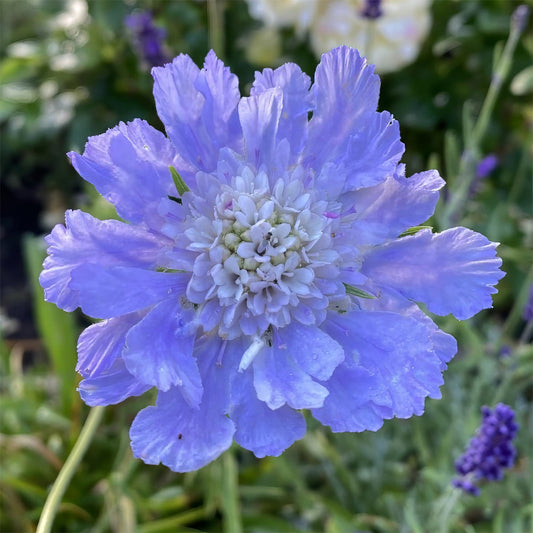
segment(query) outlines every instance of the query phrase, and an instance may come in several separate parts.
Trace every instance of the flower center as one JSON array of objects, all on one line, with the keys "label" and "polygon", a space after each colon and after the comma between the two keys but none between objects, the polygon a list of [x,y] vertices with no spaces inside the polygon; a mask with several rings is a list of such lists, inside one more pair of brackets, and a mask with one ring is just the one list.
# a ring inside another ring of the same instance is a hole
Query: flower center
[{"label": "flower center", "polygon": [[210,330],[213,325],[224,338],[234,338],[241,335],[262,335],[270,325],[285,327],[293,317],[311,324],[322,319],[323,310],[328,306],[328,299],[319,288],[320,267],[338,260],[338,255],[332,248],[332,227],[336,220],[326,214],[327,202],[313,201],[312,194],[305,192],[303,184],[298,180],[287,182],[280,180],[271,188],[265,175],[260,175],[235,178],[231,186],[223,185],[214,199],[213,216],[190,217],[189,226],[185,233],[190,242],[189,249],[199,252],[194,264],[192,277],[188,287],[187,296],[192,303],[203,304],[204,328]]}]

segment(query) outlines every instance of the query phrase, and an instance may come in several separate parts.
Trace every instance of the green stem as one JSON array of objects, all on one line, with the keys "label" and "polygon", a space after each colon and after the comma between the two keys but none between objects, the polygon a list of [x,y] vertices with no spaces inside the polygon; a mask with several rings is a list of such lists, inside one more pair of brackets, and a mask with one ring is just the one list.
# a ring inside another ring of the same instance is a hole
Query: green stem
[{"label": "green stem", "polygon": [[519,296],[515,301],[513,306],[508,316],[503,325],[499,338],[499,342],[502,342],[506,335],[512,335],[522,319],[522,315],[523,309],[527,301],[529,291],[529,287],[533,284],[533,265],[529,271],[523,283],[519,292]]},{"label": "green stem", "polygon": [[218,57],[222,60],[224,53],[224,30],[222,18],[222,0],[208,0],[207,4],[208,14],[208,31],[210,48],[214,50]]},{"label": "green stem", "polygon": [[487,95],[485,99],[478,119],[474,127],[473,136],[473,143],[478,144],[484,136],[488,126],[490,118],[493,112],[495,104],[503,83],[508,76],[512,62],[513,55],[521,33],[520,29],[514,24],[511,24],[511,29],[509,37],[493,74]]},{"label": "green stem", "polygon": [[448,533],[450,530],[451,522],[453,513],[456,508],[459,501],[462,496],[462,491],[456,488],[448,487],[445,493],[438,501],[434,512],[431,517],[432,523],[434,527],[434,531],[440,531],[440,533]]},{"label": "green stem", "polygon": [[104,411],[104,407],[94,407],[91,410],[77,441],[53,485],[45,503],[39,522],[36,533],[51,533],[53,523],[63,496],[95,433],[102,419]]},{"label": "green stem", "polygon": [[367,19],[365,26],[365,33],[364,44],[362,54],[367,59],[369,63],[373,64],[372,55],[372,50],[374,42],[375,30],[375,24],[374,20]]},{"label": "green stem", "polygon": [[222,458],[223,464],[223,478],[222,483],[223,487],[222,494],[222,512],[224,519],[224,531],[228,533],[242,533],[242,526],[240,510],[238,475],[238,469],[232,450],[228,450]]},{"label": "green stem", "polygon": [[[456,193],[452,195],[443,212],[443,222],[445,228],[451,226],[456,217],[462,210],[468,198],[468,194],[472,183],[476,175],[476,164],[479,158],[479,148],[488,128],[489,122],[502,86],[509,73],[515,49],[523,29],[513,22],[511,25],[509,37],[501,54],[496,63],[489,88],[485,98],[478,118],[468,139],[462,139],[466,147],[461,158],[458,173],[459,181]],[[463,132],[465,136],[469,133]]]}]

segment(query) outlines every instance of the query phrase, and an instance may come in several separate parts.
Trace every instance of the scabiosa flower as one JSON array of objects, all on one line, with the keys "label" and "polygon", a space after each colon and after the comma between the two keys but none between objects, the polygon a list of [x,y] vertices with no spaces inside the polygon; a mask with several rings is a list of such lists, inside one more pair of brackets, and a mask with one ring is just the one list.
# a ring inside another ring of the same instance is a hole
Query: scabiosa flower
[{"label": "scabiosa flower", "polygon": [[503,469],[512,467],[516,457],[516,451],[512,443],[520,426],[516,425],[514,411],[509,406],[500,403],[492,410],[484,405],[482,409],[482,425],[477,431],[476,436],[472,438],[466,451],[455,463],[456,472],[462,477],[453,480],[452,484],[456,487],[473,495],[479,495],[480,491],[476,483],[482,480],[493,481],[501,480],[503,476]]},{"label": "scabiosa flower", "polygon": [[210,51],[201,70],[185,54],[153,71],[156,106],[169,138],[139,119],[89,139],[83,154],[69,153],[74,168],[114,205],[124,221],[100,221],[81,211],[67,211],[65,226],[58,224],[47,238],[49,250],[40,279],[47,299],[69,312],[79,306],[88,315],[102,320],[83,331],[78,346],[81,397],[90,405],[111,405],[155,387],[158,391],[157,404],[139,412],[130,430],[133,453],[149,464],[162,463],[179,472],[201,468],[235,442],[259,456],[278,455],[306,432],[303,408],[335,432],[377,430],[385,419],[422,414],[426,397],[439,398],[443,371],[456,350],[455,339],[439,330],[414,302],[423,302],[431,312],[465,319],[490,305],[494,286],[503,275],[494,247],[485,237],[461,226],[435,235],[430,229],[412,230],[433,213],[443,181],[435,170],[406,177],[398,124],[388,112],[376,112],[380,80],[357,51],[343,46],[324,55],[313,81],[294,63],[256,73],[250,97],[240,97],[237,78]]},{"label": "scabiosa flower", "polygon": [[167,62],[168,58],[163,49],[162,43],[166,35],[165,30],[154,25],[152,14],[147,11],[141,11],[127,16],[125,20],[125,25],[129,28],[132,40],[136,50],[142,61],[150,67],[159,66]]}]

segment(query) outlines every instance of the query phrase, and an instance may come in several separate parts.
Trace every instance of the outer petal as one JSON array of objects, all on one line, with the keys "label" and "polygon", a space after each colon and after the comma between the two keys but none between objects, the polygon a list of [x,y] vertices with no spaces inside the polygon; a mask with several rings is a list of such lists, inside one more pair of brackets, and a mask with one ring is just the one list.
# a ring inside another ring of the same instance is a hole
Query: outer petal
[{"label": "outer petal", "polygon": [[72,280],[69,286],[72,290],[78,293],[80,307],[87,315],[97,318],[110,318],[143,309],[172,296],[178,298],[184,294],[189,275],[180,273],[165,273],[127,267],[116,267],[102,268],[101,266],[89,263],[78,267],[72,274]]},{"label": "outer petal", "polygon": [[331,394],[325,401],[321,408],[312,410],[313,416],[323,424],[331,427],[333,432],[360,432],[368,430],[376,432],[383,424],[384,419],[392,417],[391,400],[384,381],[378,375],[374,375],[365,368],[342,363],[327,384]]},{"label": "outer petal", "polygon": [[336,160],[340,154],[345,153],[351,136],[376,111],[379,94],[379,77],[373,73],[374,67],[367,64],[357,51],[344,46],[335,49],[323,55],[316,71],[313,89],[315,104],[315,110],[309,125],[309,140],[305,154],[310,167],[319,170],[326,161]]},{"label": "outer petal", "polygon": [[465,228],[458,227],[433,235],[430,230],[419,231],[416,235],[400,239],[375,249],[364,259],[362,272],[376,283],[396,290],[407,298],[426,303],[430,311],[440,315],[451,313],[459,319],[467,319],[483,309],[492,306],[491,294],[498,291],[493,287],[504,274],[499,268],[502,262],[496,255],[495,250],[497,244],[489,241],[482,235]]},{"label": "outer petal", "polygon": [[81,381],[78,388],[81,397],[86,404],[90,406],[105,405],[110,405],[119,403],[131,396],[139,396],[151,388],[151,386],[141,382],[132,376],[126,369],[122,360],[118,358],[112,367],[102,372],[96,377],[91,377]]},{"label": "outer petal", "polygon": [[439,386],[443,383],[441,358],[435,353],[431,338],[432,332],[426,323],[394,313],[355,311],[345,315],[332,314],[324,326],[327,332],[343,344],[347,357],[346,362],[338,367],[328,385],[330,393],[322,409],[313,409],[313,415],[322,422],[331,426],[334,431],[361,431],[380,427],[379,417],[388,418],[395,416],[406,418],[423,412],[425,397],[440,398]]},{"label": "outer petal", "polygon": [[404,151],[404,145],[400,140],[399,124],[390,113],[385,111],[380,113],[376,113],[364,123],[362,128],[358,129],[350,138],[347,149],[341,160],[342,168],[345,174],[345,180],[344,191],[371,186],[381,182],[387,177],[393,175]]},{"label": "outer petal", "polygon": [[360,190],[342,197],[343,202],[356,206],[357,218],[352,228],[357,237],[358,245],[380,244],[387,240],[395,238],[411,227],[421,224],[433,215],[439,196],[439,191],[444,184],[437,171],[431,170],[414,175],[409,178],[396,174],[377,186]]},{"label": "outer petal", "polygon": [[270,170],[275,164],[277,157],[277,144],[279,122],[283,106],[283,94],[280,88],[273,88],[255,96],[242,98],[239,107],[239,116],[243,130],[246,159],[258,169],[264,164]]},{"label": "outer petal", "polygon": [[172,298],[161,302],[148,313],[145,318],[130,330],[126,339],[126,348],[123,354],[123,358],[129,372],[142,382],[154,386],[159,390],[166,391],[175,386],[180,390],[188,403],[193,407],[197,407],[201,400],[203,389],[196,359],[192,356],[196,332],[196,326],[193,320],[195,314],[191,311],[184,311],[176,300]]},{"label": "outer petal", "polygon": [[58,224],[46,238],[48,245],[48,255],[43,264],[44,269],[39,279],[45,293],[45,299],[54,303],[66,311],[71,311],[80,305],[78,295],[69,285],[73,271],[86,263],[97,263],[102,266],[126,266],[148,268],[155,266],[161,244],[153,235],[141,229],[113,220],[101,221],[79,210],[68,210],[65,215],[66,221],[65,226]]},{"label": "outer petal", "polygon": [[149,228],[157,228],[163,223],[157,209],[160,199],[176,193],[169,170],[170,165],[177,167],[180,172],[187,172],[187,168],[180,160],[170,142],[164,135],[141,120],[137,119],[127,124],[122,123],[103,134],[89,138],[83,155],[73,152],[68,154],[75,168],[84,179],[93,184],[102,196],[115,205],[117,212],[121,217],[134,223],[144,222]]},{"label": "outer petal", "polygon": [[199,469],[216,458],[231,445],[235,429],[232,421],[226,416],[229,406],[229,384],[231,372],[236,372],[236,364],[229,344],[225,354],[221,354],[226,344],[214,335],[198,347],[198,360],[205,391],[199,409],[193,409],[185,401],[178,388],[173,388],[166,392],[159,392],[156,406],[145,408],[137,415],[130,429],[130,436],[134,456],[140,458],[147,464],[164,464],[174,471],[183,472]]},{"label": "outer petal", "polygon": [[263,349],[254,361],[253,367],[254,373],[254,383],[259,399],[266,402],[269,408],[277,409],[286,403],[296,409],[320,407],[328,393],[327,389],[313,380],[311,376],[321,380],[327,380],[345,356],[341,346],[327,334],[315,327],[306,326],[293,322],[290,327],[279,330],[274,337],[272,346]]},{"label": "outer petal", "polygon": [[240,151],[242,138],[236,110],[240,96],[237,78],[211,51],[206,58],[204,69],[200,70],[188,56],[182,54],[164,67],[157,67],[152,70],[154,78],[154,94],[157,110],[169,136],[178,151],[188,163],[197,169],[207,171],[215,170],[219,151],[224,146]]},{"label": "outer petal", "polygon": [[313,106],[309,89],[311,81],[307,74],[303,73],[298,65],[291,63],[287,63],[275,70],[265,69],[260,73],[256,71],[254,83],[251,90],[251,95],[255,96],[275,87],[281,88],[283,93],[283,106],[277,136],[279,142],[285,138],[289,140],[293,162],[295,162],[304,147],[307,137],[308,112],[312,110]]},{"label": "outer petal", "polygon": [[142,315],[135,313],[131,314],[109,319],[92,325],[85,329],[80,336],[78,342],[78,361],[76,369],[79,372],[85,377],[95,377],[109,370],[114,364],[117,359],[121,358],[125,343],[126,335],[129,330],[142,319]]},{"label": "outer petal", "polygon": [[235,441],[243,447],[251,451],[259,458],[267,456],[278,456],[296,441],[304,436],[306,431],[306,424],[303,415],[287,406],[272,411],[265,403],[257,399],[253,385],[251,373],[238,374],[233,381],[231,395],[233,406],[230,411],[230,416],[236,426]]},{"label": "outer petal", "polygon": [[376,312],[389,312],[396,313],[405,317],[410,317],[426,325],[428,339],[436,356],[441,360],[441,370],[443,371],[447,368],[447,364],[457,352],[457,343],[454,337],[440,330],[436,324],[422,311],[418,305],[407,299],[395,290],[370,286],[370,291],[376,294],[379,294],[379,298],[373,299],[359,299],[360,310]]}]

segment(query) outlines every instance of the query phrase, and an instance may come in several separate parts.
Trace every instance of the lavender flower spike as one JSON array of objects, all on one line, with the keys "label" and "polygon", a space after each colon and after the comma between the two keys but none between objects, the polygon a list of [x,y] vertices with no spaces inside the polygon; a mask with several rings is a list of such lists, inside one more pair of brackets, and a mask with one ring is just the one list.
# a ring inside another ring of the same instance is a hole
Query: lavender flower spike
[{"label": "lavender flower spike", "polygon": [[452,481],[453,485],[473,495],[479,495],[480,491],[476,483],[484,479],[488,481],[502,480],[504,469],[513,466],[516,456],[516,451],[512,443],[518,430],[513,411],[509,406],[500,403],[492,410],[484,405],[482,409],[482,424],[463,455],[455,463],[456,470],[461,477]]},{"label": "lavender flower spike", "polygon": [[69,153],[74,168],[114,205],[123,221],[100,221],[81,211],[67,211],[65,226],[58,224],[47,238],[49,248],[40,279],[46,299],[69,311],[79,306],[85,314],[102,320],[83,331],[78,346],[81,397],[90,405],[114,404],[155,387],[158,391],[157,403],[138,413],[130,431],[133,453],[149,464],[163,463],[176,472],[196,470],[216,458],[235,441],[258,456],[279,455],[307,431],[302,408],[336,432],[378,430],[386,419],[423,414],[425,397],[439,398],[443,372],[456,351],[455,339],[439,330],[414,302],[423,302],[431,312],[465,319],[490,306],[495,283],[503,276],[493,242],[462,226],[434,234],[428,229],[405,231],[426,221],[433,213],[443,181],[435,170],[405,177],[399,126],[390,113],[377,111],[380,79],[357,51],[343,46],[323,55],[313,81],[293,63],[256,73],[250,96],[241,98],[237,77],[210,51],[201,70],[184,54],[153,71],[156,106],[167,136],[138,119],[89,139],[83,154]]}]

